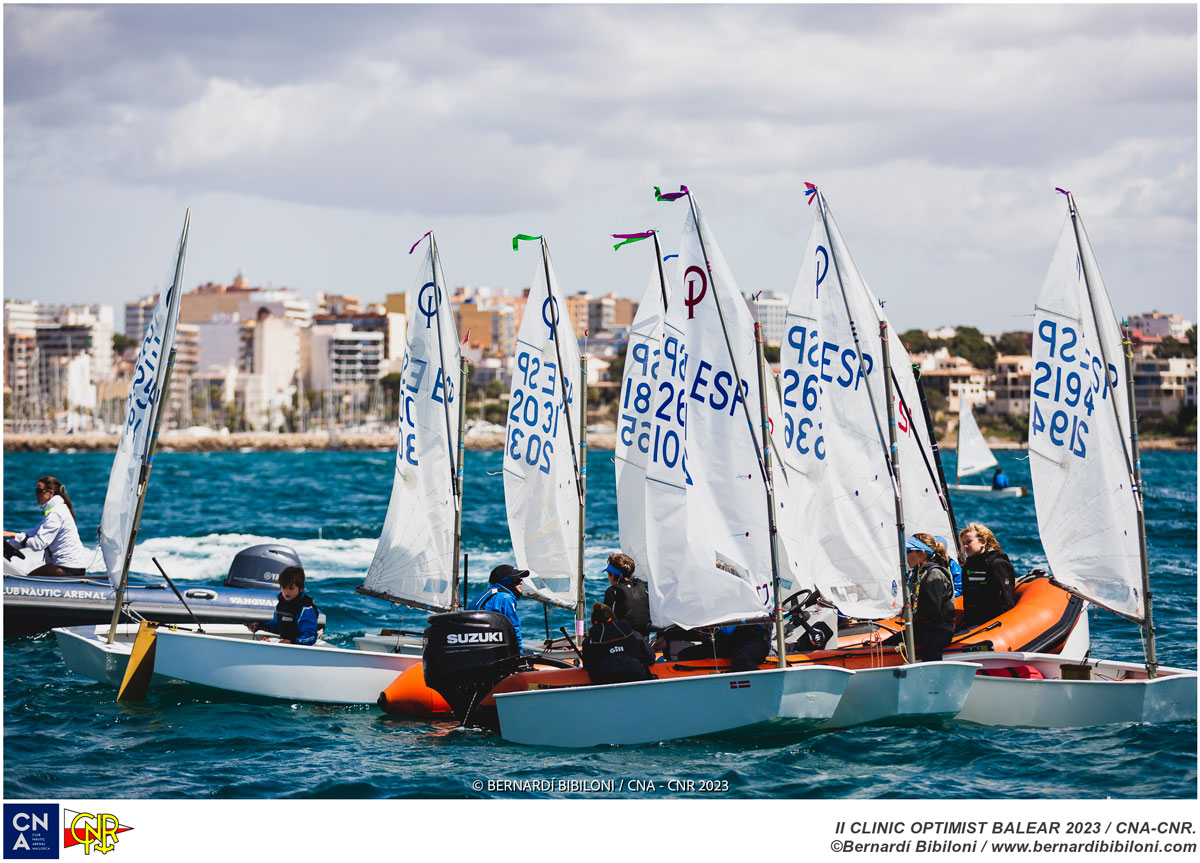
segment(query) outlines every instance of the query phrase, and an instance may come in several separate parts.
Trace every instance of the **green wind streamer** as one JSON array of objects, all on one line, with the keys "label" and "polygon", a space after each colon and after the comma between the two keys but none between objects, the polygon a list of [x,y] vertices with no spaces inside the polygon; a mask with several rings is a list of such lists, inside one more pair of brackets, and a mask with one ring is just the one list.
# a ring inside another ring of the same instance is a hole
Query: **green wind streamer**
[{"label": "green wind streamer", "polygon": [[517,234],[512,241],[514,251],[518,250],[518,242],[522,240],[529,241],[539,240],[542,239],[542,235],[533,236],[522,234]]}]

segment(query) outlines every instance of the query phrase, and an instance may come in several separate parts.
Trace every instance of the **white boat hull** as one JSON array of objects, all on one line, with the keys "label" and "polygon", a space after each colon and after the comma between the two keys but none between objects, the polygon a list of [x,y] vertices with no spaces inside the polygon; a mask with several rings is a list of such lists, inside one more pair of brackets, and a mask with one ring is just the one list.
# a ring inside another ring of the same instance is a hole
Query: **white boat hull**
[{"label": "white boat hull", "polygon": [[736,732],[806,731],[830,719],[854,671],[826,666],[801,666],[788,668],[687,677],[498,694],[496,700],[501,735],[509,741],[521,744],[572,748],[619,744],[641,744],[690,737]]},{"label": "white boat hull", "polygon": [[962,495],[968,495],[999,498],[1010,498],[1021,497],[1029,494],[1028,488],[1020,486],[1012,486],[1001,489],[995,489],[989,486],[983,485],[959,484],[951,484],[947,486],[950,492]]},{"label": "white boat hull", "polygon": [[159,630],[155,660],[156,673],[191,683],[242,694],[299,701],[345,704],[375,704],[380,694],[399,674],[420,660],[420,656],[347,649],[320,644],[309,646],[201,634],[179,630]]},{"label": "white boat hull", "polygon": [[[110,626],[106,624],[86,625],[57,628],[53,630],[65,663],[73,673],[116,688],[120,688],[139,628],[139,624],[118,624],[113,644],[108,644],[107,639]],[[229,634],[243,633],[248,637],[250,632],[241,624],[211,624],[205,627],[206,632]]]},{"label": "white boat hull", "polygon": [[[982,653],[970,655],[970,661],[989,669],[1031,664],[1046,678],[1034,679],[978,675],[965,703],[956,720],[991,726],[1059,728],[1090,727],[1111,724],[1180,722],[1195,721],[1197,716],[1197,672],[1160,666],[1155,680],[1148,679],[1144,664],[1090,659],[1076,663],[1067,662],[1057,655],[1026,653]],[[1064,666],[1087,667],[1091,680],[1062,679]]]},{"label": "white boat hull", "polygon": [[376,653],[410,655],[420,659],[423,643],[423,637],[409,634],[393,634],[371,633],[353,638],[355,650]]},{"label": "white boat hull", "polygon": [[966,661],[941,661],[892,667],[858,669],[849,681],[833,716],[823,724],[822,728],[840,728],[873,723],[898,724],[949,719],[959,713],[966,701],[973,684],[978,666]]}]

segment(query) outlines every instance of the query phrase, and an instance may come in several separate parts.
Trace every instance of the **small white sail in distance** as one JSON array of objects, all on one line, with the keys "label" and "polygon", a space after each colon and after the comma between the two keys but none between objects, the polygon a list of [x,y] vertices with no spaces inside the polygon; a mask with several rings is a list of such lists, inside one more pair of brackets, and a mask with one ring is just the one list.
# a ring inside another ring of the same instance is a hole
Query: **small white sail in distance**
[{"label": "small white sail in distance", "polygon": [[110,473],[99,531],[99,543],[110,583],[115,589],[120,586],[138,511],[138,495],[141,472],[158,414],[164,402],[164,385],[169,357],[175,340],[190,217],[189,209],[180,238],[169,287],[161,293],[150,321],[143,335],[125,411],[125,420]]},{"label": "small white sail in distance", "polygon": [[392,489],[380,539],[360,592],[422,608],[443,612],[455,606],[455,516],[461,504],[454,494],[458,436],[460,348],[449,295],[432,231],[415,283],[407,292],[408,324],[399,395],[398,443]]},{"label": "small white sail in distance", "polygon": [[511,375],[512,379],[503,460],[503,473],[507,517],[517,567],[531,571],[523,586],[525,595],[555,606],[575,609],[579,579],[579,546],[580,542],[578,466],[580,353],[567,308],[545,240],[539,236],[541,251],[518,333]]},{"label": "small white sail in distance", "polygon": [[1029,444],[1031,477],[1041,539],[1053,577],[1101,606],[1141,621],[1145,613],[1137,503],[1131,475],[1130,431],[1127,380],[1119,326],[1092,249],[1080,221],[1079,242],[1069,215],[1035,306]]},{"label": "small white sail in distance", "polygon": [[956,474],[959,479],[977,474],[997,466],[998,462],[988,446],[976,421],[970,400],[960,393],[957,438],[957,455]]}]

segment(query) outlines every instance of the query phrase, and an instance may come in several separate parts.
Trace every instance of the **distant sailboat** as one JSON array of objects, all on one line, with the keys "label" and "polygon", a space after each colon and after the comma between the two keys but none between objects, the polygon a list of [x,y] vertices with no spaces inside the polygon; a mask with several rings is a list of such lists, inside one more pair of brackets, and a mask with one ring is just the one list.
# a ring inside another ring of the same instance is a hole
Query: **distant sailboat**
[{"label": "distant sailboat", "polygon": [[971,402],[964,396],[960,394],[957,436],[957,454],[956,477],[960,483],[947,486],[949,490],[961,494],[982,495],[1001,498],[1019,497],[1029,493],[1026,488],[1019,486],[997,488],[982,484],[962,484],[961,479],[976,475],[998,466],[998,462],[989,447],[974,417]]}]

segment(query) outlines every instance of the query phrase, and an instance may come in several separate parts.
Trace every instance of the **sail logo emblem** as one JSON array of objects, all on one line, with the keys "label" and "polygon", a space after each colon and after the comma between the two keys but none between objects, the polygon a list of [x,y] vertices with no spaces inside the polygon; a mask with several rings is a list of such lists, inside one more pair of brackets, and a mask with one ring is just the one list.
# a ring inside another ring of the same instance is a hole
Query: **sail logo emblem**
[{"label": "sail logo emblem", "polygon": [[[693,308],[703,299],[707,292],[707,279],[703,270],[694,265],[687,268],[684,275],[684,280],[687,285],[688,292],[684,299],[684,303],[688,310],[688,320],[693,319],[694,315]],[[699,294],[695,293],[696,282],[693,274],[699,278],[700,286]]]},{"label": "sail logo emblem", "polygon": [[70,826],[63,829],[63,841],[64,849],[82,844],[85,856],[95,851],[106,854],[116,849],[119,834],[134,829],[120,824],[117,816],[106,813],[79,813],[64,809],[65,813],[72,816]]},{"label": "sail logo emblem", "polygon": [[549,332],[549,339],[554,341],[555,337],[556,327],[560,319],[560,314],[557,299],[549,295],[542,305],[542,315],[544,323],[548,326]]},{"label": "sail logo emblem", "polygon": [[729,682],[729,689],[742,689],[751,688],[751,682],[748,680],[737,680]]},{"label": "sail logo emblem", "polygon": [[[430,328],[432,320],[436,315],[440,301],[440,291],[434,282],[423,284],[418,295],[417,305],[418,309],[426,319],[426,329]],[[425,297],[427,288],[433,288],[428,305],[424,304],[423,299]]]},{"label": "sail logo emblem", "polygon": [[824,267],[822,268],[820,259],[817,264],[817,271],[815,287],[816,291],[815,298],[820,299],[819,288],[827,274],[829,266],[829,254],[825,247],[819,245],[816,250],[817,255],[823,259]]},{"label": "sail logo emblem", "polygon": [[14,804],[4,803],[3,808],[4,823],[3,832],[4,839],[3,860],[37,859],[60,859],[58,839],[60,818],[59,807],[55,804]]}]

